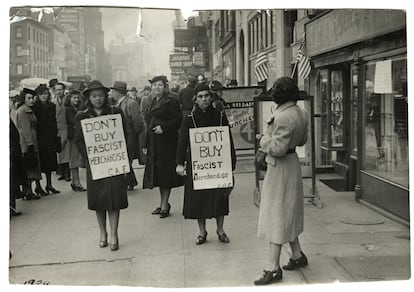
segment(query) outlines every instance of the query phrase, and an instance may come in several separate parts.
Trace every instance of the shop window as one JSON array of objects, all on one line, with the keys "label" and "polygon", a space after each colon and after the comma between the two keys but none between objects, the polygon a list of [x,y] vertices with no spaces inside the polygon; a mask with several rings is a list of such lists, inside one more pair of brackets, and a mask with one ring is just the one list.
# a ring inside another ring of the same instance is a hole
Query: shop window
[{"label": "shop window", "polygon": [[373,61],[366,64],[365,69],[365,78],[364,82],[365,86],[365,126],[364,143],[365,149],[364,170],[383,178],[406,187],[408,187],[408,172],[409,168],[408,155],[408,108],[407,77],[407,60],[405,55],[389,59]]}]

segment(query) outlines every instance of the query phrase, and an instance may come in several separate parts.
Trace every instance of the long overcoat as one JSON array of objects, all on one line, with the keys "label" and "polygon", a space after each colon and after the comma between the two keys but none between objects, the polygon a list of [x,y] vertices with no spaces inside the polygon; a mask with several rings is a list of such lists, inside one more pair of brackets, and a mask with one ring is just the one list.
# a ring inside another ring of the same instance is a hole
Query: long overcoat
[{"label": "long overcoat", "polygon": [[[94,110],[90,108],[88,108],[78,113],[75,118],[75,134],[74,141],[80,152],[86,161],[88,161],[86,164],[87,190],[88,209],[100,211],[115,210],[123,209],[128,207],[127,192],[127,187],[125,175],[120,175],[94,180],[93,181],[89,161],[87,157],[86,147],[81,125],[81,120],[96,117],[98,116]],[[103,108],[102,115],[117,114],[121,114],[123,122],[124,132],[125,134],[125,122],[122,111],[120,109],[107,106]]]},{"label": "long overcoat", "polygon": [[56,118],[58,133],[59,138],[60,136],[62,148],[61,146],[61,151],[58,155],[57,159],[59,164],[68,163],[70,159],[70,147],[67,138],[68,133],[67,133],[66,110],[66,108],[64,104],[64,99],[63,97],[60,101],[59,99],[55,97],[56,98],[52,101],[55,103],[56,107]]},{"label": "long overcoat", "polygon": [[[150,106],[146,121],[147,127],[147,133],[146,144],[147,154],[143,182],[143,189],[151,189],[155,187],[168,188],[182,186],[184,183],[183,178],[176,174],[176,165],[175,161],[178,137],[178,130],[182,121],[182,114],[178,101],[168,94],[164,93],[158,100],[154,97]],[[155,134],[152,129],[160,124],[163,134]]]},{"label": "long overcoat", "polygon": [[[192,175],[192,166],[189,135],[189,129],[197,127],[220,126],[228,126],[229,124],[225,114],[222,116],[220,112],[213,108],[212,106],[208,107],[205,113],[197,106],[192,114],[187,115],[183,121],[180,131],[176,159],[177,164],[183,165],[186,160],[186,172],[184,194],[183,216],[187,219],[210,218],[215,218],[229,214],[229,204],[228,189],[223,188],[200,190],[194,190]],[[236,164],[236,158],[235,151],[230,129],[229,128],[232,165],[234,171]]]},{"label": "long overcoat", "polygon": [[49,172],[57,170],[57,155],[56,151],[57,135],[56,109],[56,105],[48,100],[45,104],[39,101],[36,101],[33,108],[37,121],[36,127],[37,131],[38,142],[40,163],[42,173],[43,172]]},{"label": "long overcoat", "polygon": [[68,139],[70,158],[69,163],[69,167],[72,168],[80,168],[78,167],[84,168],[85,166],[85,161],[83,155],[82,156],[74,142],[75,130],[75,117],[78,111],[78,109],[71,105],[70,105],[66,107],[66,116]]},{"label": "long overcoat", "polygon": [[308,136],[307,129],[308,120],[306,112],[298,107],[295,102],[289,101],[277,107],[272,119],[268,124],[266,132],[260,141],[260,147],[266,154],[267,170],[265,175],[261,193],[261,198],[258,225],[258,236],[264,238],[270,242],[278,244],[283,244],[294,240],[299,234],[303,232],[304,214],[303,186],[299,159],[296,152],[290,153],[286,152],[295,148],[297,146],[301,146],[305,144]]},{"label": "long overcoat", "polygon": [[[28,179],[41,179],[40,167],[40,163],[38,153],[38,146],[36,128],[37,119],[33,112],[32,108],[24,104],[16,110],[16,126],[19,132],[20,145],[26,172]],[[29,161],[25,159],[25,154],[28,152],[29,146],[33,146],[35,155],[34,153],[35,160],[31,159],[29,164]]]}]

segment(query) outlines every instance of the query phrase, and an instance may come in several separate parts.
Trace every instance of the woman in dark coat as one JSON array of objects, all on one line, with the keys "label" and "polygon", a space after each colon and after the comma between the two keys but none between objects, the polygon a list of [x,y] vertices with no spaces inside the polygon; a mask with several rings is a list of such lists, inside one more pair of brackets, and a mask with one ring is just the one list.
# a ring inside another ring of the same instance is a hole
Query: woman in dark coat
[{"label": "woman in dark coat", "polygon": [[78,112],[75,118],[75,132],[74,141],[80,152],[84,158],[88,162],[86,166],[87,188],[88,209],[96,211],[100,232],[100,239],[99,246],[104,247],[108,246],[106,224],[106,212],[108,212],[110,226],[111,230],[110,235],[110,248],[113,252],[119,248],[118,229],[120,210],[128,207],[126,178],[124,174],[114,176],[95,180],[93,180],[89,161],[87,155],[85,142],[81,126],[81,120],[92,118],[104,115],[115,114],[121,114],[123,122],[124,132],[126,134],[125,123],[121,109],[110,107],[108,101],[108,88],[103,86],[101,82],[97,80],[92,80],[88,87],[83,93],[87,100],[87,106],[85,110]]},{"label": "woman in dark coat", "polygon": [[50,101],[51,99],[51,94],[46,84],[41,84],[34,90],[37,94],[37,99],[33,107],[33,110],[37,119],[37,132],[41,172],[45,173],[46,179],[46,186],[44,191],[39,183],[36,188],[42,195],[46,195],[50,193],[56,194],[61,192],[52,187],[51,172],[57,170],[57,134],[56,111],[56,105]]},{"label": "woman in dark coat", "polygon": [[167,80],[165,76],[156,76],[150,81],[153,95],[146,122],[147,126],[147,137],[146,141],[147,157],[145,168],[143,184],[144,189],[159,187],[161,200],[160,201],[160,206],[155,209],[151,214],[159,215],[161,219],[169,216],[171,206],[168,201],[169,199],[171,188],[184,185],[182,177],[178,176],[175,171],[176,166],[175,159],[178,137],[178,130],[182,121],[182,114],[178,101],[169,95],[167,91]]},{"label": "woman in dark coat", "polygon": [[[194,190],[193,183],[191,151],[189,149],[190,145],[189,136],[189,129],[194,128],[214,126],[228,126],[229,124],[225,114],[218,111],[212,107],[209,87],[205,84],[200,84],[195,89],[195,105],[193,111],[185,117],[180,130],[176,159],[177,165],[176,170],[178,174],[183,175],[187,174],[185,183],[184,198],[183,214],[186,219],[197,219],[199,227],[199,235],[196,240],[197,245],[205,243],[207,238],[206,223],[206,218],[216,218],[217,226],[217,234],[220,241],[224,243],[228,243],[229,239],[223,229],[224,218],[229,212],[228,188],[222,188],[199,190]],[[234,170],[236,163],[235,151],[231,134],[229,130],[232,164],[232,170]],[[183,166],[186,161],[186,168]]]},{"label": "woman in dark coat", "polygon": [[67,131],[67,135],[69,146],[69,167],[71,172],[72,180],[71,186],[73,191],[78,192],[86,191],[86,189],[81,185],[79,175],[79,167],[84,168],[84,159],[76,146],[74,142],[74,135],[75,117],[78,112],[82,107],[81,102],[81,93],[77,90],[71,90],[66,98],[65,102],[66,112]]}]

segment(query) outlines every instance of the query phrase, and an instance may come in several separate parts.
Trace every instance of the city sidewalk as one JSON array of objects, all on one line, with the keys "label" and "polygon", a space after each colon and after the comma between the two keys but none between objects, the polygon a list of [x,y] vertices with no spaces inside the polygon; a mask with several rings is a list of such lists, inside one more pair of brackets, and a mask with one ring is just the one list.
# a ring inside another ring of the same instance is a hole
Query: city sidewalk
[{"label": "city sidewalk", "polygon": [[[10,264],[10,284],[22,284],[31,280],[38,284],[46,282],[51,285],[112,285],[154,287],[223,287],[252,286],[253,281],[259,277],[267,262],[268,244],[256,237],[258,209],[253,203],[254,173],[244,172],[243,167],[236,175],[236,185],[230,200],[230,214],[225,220],[225,229],[231,241],[228,245],[218,242],[214,220],[209,220],[207,225],[208,233],[207,243],[201,246],[194,245],[198,230],[196,221],[184,219],[181,214],[183,199],[183,188],[175,188],[171,193],[172,216],[165,219],[150,214],[159,202],[158,190],[142,190],[141,181],[138,189],[129,192],[129,207],[121,212],[119,233],[120,249],[115,252],[98,247],[99,234],[95,214],[87,209],[86,193],[73,193],[69,183],[55,181],[55,187],[63,192],[58,195],[51,195],[36,201],[17,201],[17,207],[24,215],[12,218],[10,233],[10,248],[13,254]],[[300,237],[303,249],[309,259],[309,265],[297,271],[285,271],[283,281],[277,285],[387,280],[401,280],[410,278],[410,237],[409,228],[394,222],[355,202],[353,192],[336,192],[318,181],[318,188],[324,208],[320,209],[306,202],[305,207],[305,231]],[[287,262],[289,257],[286,245],[282,253],[281,263]],[[142,182],[143,169],[138,167],[135,172]],[[84,180],[84,171],[80,172]]]}]

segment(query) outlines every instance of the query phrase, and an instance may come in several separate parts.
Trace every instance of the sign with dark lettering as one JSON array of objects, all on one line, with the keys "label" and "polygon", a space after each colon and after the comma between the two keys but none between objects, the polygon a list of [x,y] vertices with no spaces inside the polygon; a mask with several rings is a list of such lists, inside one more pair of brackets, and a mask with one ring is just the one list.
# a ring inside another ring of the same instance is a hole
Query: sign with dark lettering
[{"label": "sign with dark lettering", "polygon": [[217,126],[209,127],[194,128],[189,130],[190,138],[190,145],[192,160],[193,182],[194,190],[225,188],[233,186],[230,144],[229,127]]},{"label": "sign with dark lettering", "polygon": [[82,120],[81,124],[86,146],[88,158],[93,180],[129,173],[130,169],[124,133],[122,123],[122,118],[120,114],[115,114],[113,115],[108,115]]}]

